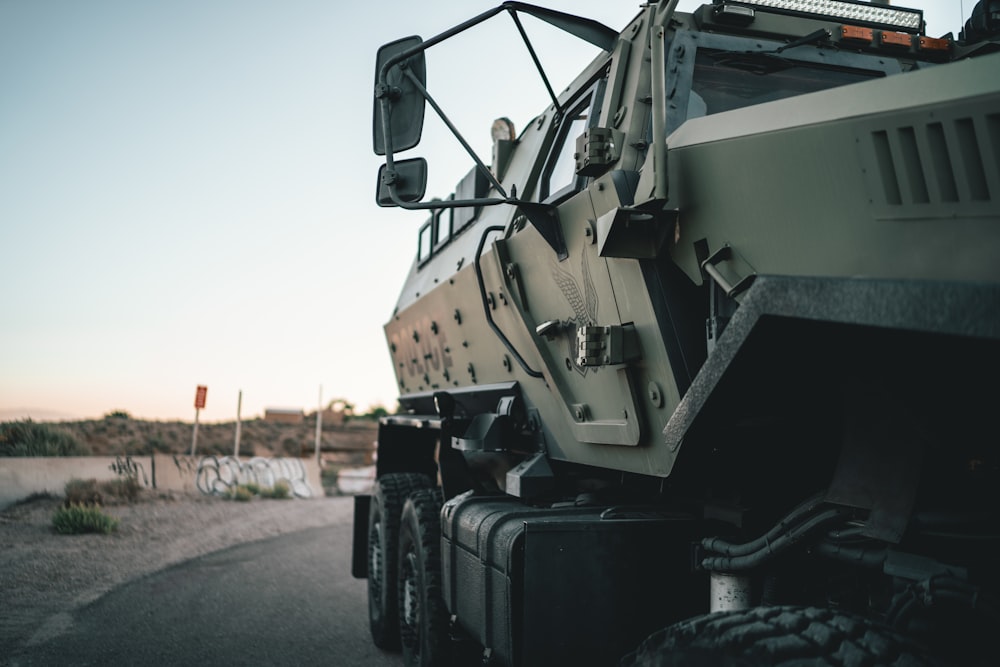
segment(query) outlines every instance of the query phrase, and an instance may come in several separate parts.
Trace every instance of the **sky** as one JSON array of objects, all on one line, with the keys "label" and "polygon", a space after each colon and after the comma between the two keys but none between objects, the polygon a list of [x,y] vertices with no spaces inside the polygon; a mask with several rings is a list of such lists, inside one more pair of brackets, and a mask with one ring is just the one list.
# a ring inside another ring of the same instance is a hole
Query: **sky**
[{"label": "sky", "polygon": [[[393,409],[398,394],[381,326],[389,319],[414,255],[422,213],[376,207],[374,197],[379,160],[371,150],[373,63],[379,45],[413,34],[430,37],[500,3],[388,0],[358,3],[329,0],[0,0],[0,419],[92,419],[120,409],[142,419],[193,421],[196,385],[209,387],[201,421],[222,421],[259,416],[269,407],[311,410],[344,397],[363,412],[378,404]],[[507,115],[519,131],[548,101],[510,20],[502,16],[428,53],[428,89],[487,162],[492,119]],[[446,196],[471,166],[429,111],[423,142],[404,156],[421,155],[430,163],[428,196]],[[557,91],[597,52],[529,18],[524,22]],[[636,0],[534,0],[538,4],[592,18],[620,30],[640,9]],[[958,32],[974,0],[911,0],[892,4],[923,9],[930,36]],[[679,10],[688,12],[700,3],[681,0]]]}]

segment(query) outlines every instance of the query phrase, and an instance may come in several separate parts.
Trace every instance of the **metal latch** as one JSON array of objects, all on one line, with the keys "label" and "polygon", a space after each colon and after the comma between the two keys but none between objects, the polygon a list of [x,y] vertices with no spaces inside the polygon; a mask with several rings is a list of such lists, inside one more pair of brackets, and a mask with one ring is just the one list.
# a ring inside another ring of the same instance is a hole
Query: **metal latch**
[{"label": "metal latch", "polygon": [[577,364],[582,367],[623,364],[640,358],[637,332],[632,324],[620,325],[598,326],[594,325],[578,327],[576,336]]}]

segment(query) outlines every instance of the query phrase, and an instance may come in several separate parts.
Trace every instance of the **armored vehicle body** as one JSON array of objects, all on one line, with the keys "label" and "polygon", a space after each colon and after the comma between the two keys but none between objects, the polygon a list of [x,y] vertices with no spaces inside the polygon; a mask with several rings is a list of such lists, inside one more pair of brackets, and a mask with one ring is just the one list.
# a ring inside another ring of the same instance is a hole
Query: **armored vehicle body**
[{"label": "armored vehicle body", "polygon": [[[422,211],[416,258],[385,331],[403,408],[379,424],[376,486],[356,503],[353,573],[368,578],[370,631],[378,647],[403,649],[407,664],[571,665],[722,664],[996,664],[1000,546],[1000,437],[993,415],[1000,398],[1000,6],[981,1],[959,38],[927,36],[920,10],[844,0],[717,0],[688,14],[668,0],[646,5],[620,33],[590,20],[511,1],[425,41],[415,36],[383,46],[376,60],[374,151],[386,157],[377,186],[378,204]],[[550,93],[549,105],[517,135],[506,117],[494,123],[492,156],[478,158],[426,87],[426,50],[499,14],[511,15]],[[395,156],[419,143],[426,104],[441,117],[476,163],[448,198],[424,202],[427,161]],[[562,94],[554,94],[521,20],[542,20],[601,49]]]}]

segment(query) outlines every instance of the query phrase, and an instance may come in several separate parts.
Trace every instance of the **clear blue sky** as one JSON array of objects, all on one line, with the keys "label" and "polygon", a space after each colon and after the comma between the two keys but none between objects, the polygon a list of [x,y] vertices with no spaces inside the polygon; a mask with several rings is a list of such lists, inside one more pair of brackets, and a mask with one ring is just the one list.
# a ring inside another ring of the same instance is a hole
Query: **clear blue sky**
[{"label": "clear blue sky", "polygon": [[[262,414],[265,407],[315,408],[322,385],[324,402],[343,396],[363,410],[372,404],[395,405],[395,384],[382,332],[413,256],[421,214],[376,208],[373,199],[378,160],[371,152],[371,97],[375,52],[380,44],[411,34],[431,36],[500,2],[260,0],[0,0],[0,419],[97,417],[117,408],[142,418],[192,420],[195,385],[210,387],[201,420],[232,420],[241,389],[244,418]],[[488,154],[490,121],[508,115],[519,128],[547,103],[523,53],[503,49],[515,36],[510,21],[498,16],[494,28],[465,36],[429,61],[428,85],[483,156]],[[574,43],[526,21],[557,86],[565,85],[581,66]],[[431,121],[420,148],[431,164],[430,195],[445,196],[472,164],[431,147],[440,131]],[[594,18],[618,29],[638,11],[638,1],[556,0],[536,3]],[[897,4],[922,8],[933,36],[961,28],[960,0],[924,0]],[[681,0],[682,11],[698,5],[694,0]]]}]

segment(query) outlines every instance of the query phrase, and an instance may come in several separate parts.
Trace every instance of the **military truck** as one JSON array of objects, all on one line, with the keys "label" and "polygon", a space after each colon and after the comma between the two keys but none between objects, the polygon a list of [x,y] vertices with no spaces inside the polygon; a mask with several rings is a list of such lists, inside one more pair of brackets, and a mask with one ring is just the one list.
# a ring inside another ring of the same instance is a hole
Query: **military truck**
[{"label": "military truck", "polygon": [[[648,3],[620,33],[594,21],[519,2],[507,2],[426,40],[414,36],[387,44],[377,54],[373,132],[375,153],[383,157],[376,202],[419,212],[416,257],[385,330],[402,409],[379,423],[375,487],[355,504],[353,574],[368,580],[371,639],[382,649],[402,649],[406,664],[564,665],[999,664],[1000,498],[1000,246],[1000,2],[980,2],[959,36],[928,37],[921,10],[845,0],[718,0],[685,14],[667,0]],[[428,88],[425,51],[498,15],[510,15],[549,94],[548,106],[518,133],[506,117],[493,123],[491,156],[479,157]],[[426,198],[427,160],[396,156],[418,145],[428,104],[469,154],[474,166],[446,199]],[[599,48],[601,54],[557,95],[522,22],[540,20]]]}]

